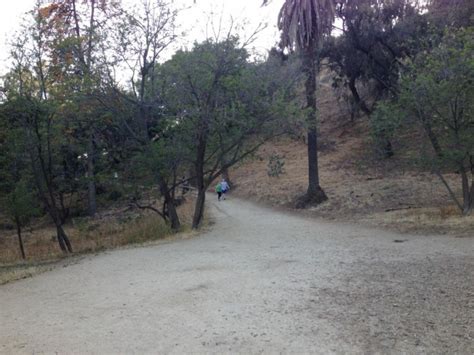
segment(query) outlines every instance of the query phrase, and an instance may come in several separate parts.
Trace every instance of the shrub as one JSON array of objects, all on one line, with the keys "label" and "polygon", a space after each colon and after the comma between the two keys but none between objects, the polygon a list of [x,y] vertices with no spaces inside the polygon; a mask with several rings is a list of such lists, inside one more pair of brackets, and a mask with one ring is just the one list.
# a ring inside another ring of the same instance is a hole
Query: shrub
[{"label": "shrub", "polygon": [[270,158],[267,167],[267,172],[268,176],[273,177],[279,177],[280,175],[285,173],[284,168],[285,163],[284,158],[284,157],[277,154],[273,154]]}]

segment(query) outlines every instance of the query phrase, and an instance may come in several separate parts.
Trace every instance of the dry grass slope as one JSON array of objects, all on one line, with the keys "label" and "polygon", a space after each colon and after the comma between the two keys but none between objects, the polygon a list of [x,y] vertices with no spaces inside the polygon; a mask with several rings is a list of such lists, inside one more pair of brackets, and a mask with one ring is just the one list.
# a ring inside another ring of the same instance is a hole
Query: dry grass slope
[{"label": "dry grass slope", "polygon": [[[331,86],[327,73],[319,87],[320,127],[320,172],[321,184],[329,197],[329,201],[303,212],[314,216],[361,223],[393,229],[403,232],[445,233],[457,236],[474,236],[474,216],[462,217],[451,201],[444,187],[437,177],[429,173],[417,170],[413,165],[411,156],[419,147],[420,138],[417,132],[401,141],[396,143],[395,149],[399,149],[404,144],[406,149],[396,151],[396,156],[382,161],[375,158],[370,141],[369,128],[365,117],[350,123],[345,106],[338,101]],[[231,178],[237,185],[237,192],[240,196],[272,205],[293,208],[297,197],[304,194],[307,184],[307,169],[306,146],[302,140],[298,141],[289,138],[269,143],[262,147],[253,158],[242,163],[232,171]],[[284,173],[278,177],[270,177],[267,173],[267,164],[272,155],[278,155],[284,158]],[[454,187],[459,187],[460,177],[451,175],[446,178],[452,182]]]},{"label": "dry grass slope", "polygon": [[[109,209],[99,212],[96,218],[76,218],[64,227],[71,240],[76,257],[90,253],[94,253],[135,244],[151,243],[172,237],[174,234],[166,224],[154,213],[133,210],[129,211],[126,207]],[[21,261],[16,235],[15,231],[0,231],[0,284],[34,275],[49,270],[58,265],[74,262],[76,258],[65,258],[58,245],[55,235],[55,230],[45,221],[38,221],[31,230],[24,233],[24,241],[27,260]],[[183,225],[190,226],[193,209],[193,199],[188,199],[186,203],[178,208]],[[189,232],[187,227],[183,227],[183,232]]]}]

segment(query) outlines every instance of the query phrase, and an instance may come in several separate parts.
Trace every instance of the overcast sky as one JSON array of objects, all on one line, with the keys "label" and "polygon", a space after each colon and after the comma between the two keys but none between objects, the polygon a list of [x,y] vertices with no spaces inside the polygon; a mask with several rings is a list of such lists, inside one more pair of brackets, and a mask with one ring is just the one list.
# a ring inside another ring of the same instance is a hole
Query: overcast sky
[{"label": "overcast sky", "polygon": [[[222,28],[227,29],[231,15],[237,25],[246,23],[243,29],[238,32],[241,37],[245,38],[255,31],[259,23],[267,23],[268,27],[260,33],[257,39],[252,45],[257,52],[264,54],[278,39],[278,33],[276,26],[278,11],[284,0],[274,0],[266,7],[261,7],[262,0],[173,0],[174,5],[180,8],[188,8],[180,12],[176,23],[180,26],[179,32],[187,33],[176,45],[176,47],[191,46],[195,40],[202,40],[209,36],[214,36],[209,19],[213,17],[216,29],[221,17],[223,20]],[[2,1],[2,7],[0,13],[0,75],[5,73],[10,65],[8,41],[19,27],[20,21],[25,12],[33,7],[35,0],[15,0],[13,1]],[[122,0],[122,2],[135,3],[140,3],[140,0]]]}]

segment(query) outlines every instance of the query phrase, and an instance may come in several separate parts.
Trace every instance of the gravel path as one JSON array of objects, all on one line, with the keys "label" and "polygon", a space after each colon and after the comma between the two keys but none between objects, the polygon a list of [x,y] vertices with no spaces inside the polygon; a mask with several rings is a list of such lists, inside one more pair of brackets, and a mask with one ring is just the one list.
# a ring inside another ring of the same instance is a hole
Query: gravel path
[{"label": "gravel path", "polygon": [[87,258],[76,264],[0,287],[0,353],[177,353],[434,353],[474,353],[474,240],[470,238],[398,235],[389,232],[312,220],[267,209],[236,199],[216,203],[212,198],[211,209],[215,223],[209,231],[196,238],[154,246],[113,251]]}]

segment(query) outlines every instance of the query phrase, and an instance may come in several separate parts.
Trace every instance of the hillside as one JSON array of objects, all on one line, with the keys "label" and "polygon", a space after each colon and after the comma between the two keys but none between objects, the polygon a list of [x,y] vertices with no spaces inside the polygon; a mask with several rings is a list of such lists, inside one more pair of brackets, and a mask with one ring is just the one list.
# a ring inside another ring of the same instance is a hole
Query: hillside
[{"label": "hillside", "polygon": [[[314,216],[386,227],[404,232],[429,232],[444,233],[459,236],[471,236],[474,229],[474,216],[461,217],[438,177],[426,171],[421,171],[414,166],[411,153],[420,148],[420,136],[416,133],[394,144],[395,155],[388,159],[377,159],[370,143],[370,135],[367,118],[361,117],[352,121],[344,103],[338,100],[330,84],[330,76],[326,74],[318,90],[320,115],[320,173],[321,185],[329,197],[329,201],[321,205],[300,212]],[[307,185],[307,169],[306,146],[303,138],[298,140],[286,138],[265,144],[253,157],[232,170],[231,178],[236,187],[235,192],[239,196],[274,206],[294,208],[295,200],[304,193]],[[271,177],[267,174],[270,157],[278,155],[284,164],[284,173],[277,177]],[[446,177],[457,189],[460,180],[459,176],[451,175]],[[408,145],[408,149],[398,150],[402,145]]]}]

